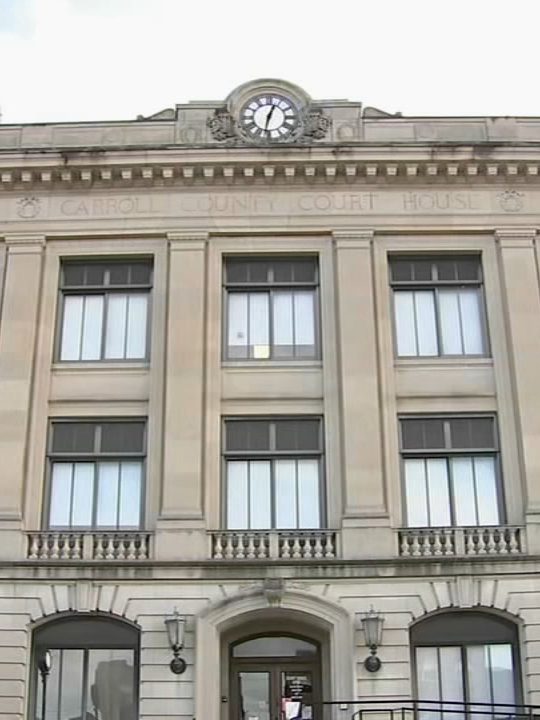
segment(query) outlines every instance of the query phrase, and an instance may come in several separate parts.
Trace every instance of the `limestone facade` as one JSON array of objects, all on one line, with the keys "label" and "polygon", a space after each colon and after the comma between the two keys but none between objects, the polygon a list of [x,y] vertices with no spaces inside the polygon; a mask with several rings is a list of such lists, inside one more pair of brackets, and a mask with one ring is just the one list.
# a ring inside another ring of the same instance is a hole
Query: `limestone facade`
[{"label": "limestone facade", "polygon": [[[313,102],[302,90],[282,81],[258,81],[236,89],[224,103],[192,103],[134,122],[0,127],[0,719],[38,718],[34,632],[58,618],[108,616],[132,623],[138,631],[137,717],[149,719],[233,720],[230,646],[253,634],[299,634],[320,643],[321,687],[314,718],[348,718],[364,703],[381,699],[400,707],[420,695],[417,662],[411,639],[415,623],[444,612],[483,613],[515,625],[515,702],[540,706],[540,418],[537,393],[540,350],[539,228],[540,224],[540,119],[402,118],[343,101]],[[320,525],[316,527],[228,528],[224,420],[308,417],[322,419]],[[400,419],[465,417],[496,417],[499,523],[408,527]],[[61,421],[111,422],[129,419],[146,422],[140,527],[51,527],[51,423]],[[318,357],[230,359],[226,352],[227,289],[223,270],[229,258],[316,258]],[[92,263],[124,260],[152,262],[147,351],[145,359],[63,360],[60,350],[65,299],[60,279],[66,262]],[[399,357],[390,266],[393,258],[477,258],[481,265],[481,301],[484,320],[483,352]],[[235,119],[245,100],[277,92],[312,110],[309,132],[288,142],[250,142],[237,133]],[[172,655],[163,620],[176,608],[186,620],[185,673],[176,676],[168,668]],[[368,654],[360,618],[372,605],[384,620],[378,673],[369,673],[363,663]],[[212,124],[217,110],[229,115]]]}]

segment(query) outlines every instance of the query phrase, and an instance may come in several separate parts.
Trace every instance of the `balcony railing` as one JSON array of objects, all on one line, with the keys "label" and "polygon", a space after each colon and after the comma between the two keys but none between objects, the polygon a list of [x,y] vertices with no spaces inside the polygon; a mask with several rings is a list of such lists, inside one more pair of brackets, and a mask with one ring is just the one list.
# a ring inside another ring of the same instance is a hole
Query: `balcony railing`
[{"label": "balcony railing", "polygon": [[453,701],[439,701],[412,699],[396,699],[391,701],[382,699],[369,701],[336,701],[320,703],[324,708],[338,710],[340,720],[536,720],[540,713],[540,706],[497,703],[469,703]]},{"label": "balcony railing", "polygon": [[331,530],[254,531],[240,530],[233,531],[225,530],[209,532],[211,559],[228,560],[257,560],[280,559],[293,560],[300,559],[305,560],[312,559],[317,560],[335,558],[337,553],[336,542],[336,532]]},{"label": "balcony railing", "polygon": [[416,528],[400,529],[399,534],[399,553],[401,557],[434,557],[457,556],[512,555],[523,553],[525,549],[524,537],[525,531],[523,527],[509,526],[492,526],[488,527],[452,528]]},{"label": "balcony railing", "polygon": [[27,560],[51,560],[138,561],[150,559],[150,552],[151,534],[147,532],[109,532],[87,533],[52,531],[39,531],[27,533]]}]

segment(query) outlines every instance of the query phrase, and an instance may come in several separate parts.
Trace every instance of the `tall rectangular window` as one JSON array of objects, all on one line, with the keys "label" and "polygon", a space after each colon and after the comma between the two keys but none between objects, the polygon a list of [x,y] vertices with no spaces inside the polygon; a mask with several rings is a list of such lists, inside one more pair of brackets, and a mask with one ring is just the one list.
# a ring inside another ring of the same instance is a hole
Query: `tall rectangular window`
[{"label": "tall rectangular window", "polygon": [[232,529],[294,529],[298,528],[315,529],[321,527],[321,496],[322,428],[318,418],[226,420],[224,428],[224,452],[226,476],[227,512],[227,528]]},{"label": "tall rectangular window", "polygon": [[487,354],[487,337],[484,314],[482,290],[482,271],[479,257],[471,256],[435,258],[408,258],[399,256],[390,258],[390,275],[393,292],[397,354],[402,357],[427,356],[482,356]]},{"label": "tall rectangular window", "polygon": [[400,424],[400,438],[403,467],[407,522],[407,527],[434,527],[500,525],[502,515],[502,506],[500,486],[498,479],[498,449],[494,416],[462,416],[458,417],[414,417],[402,418]]},{"label": "tall rectangular window", "polygon": [[58,421],[51,423],[49,447],[50,475],[47,522],[47,527],[51,529],[73,528],[90,529],[139,529],[142,521],[143,467],[145,455],[145,422],[140,420],[108,421]]},{"label": "tall rectangular window", "polygon": [[319,357],[318,298],[318,264],[316,258],[307,256],[290,258],[228,257],[225,262],[224,273],[227,312],[226,343],[226,358],[250,360],[313,359]]},{"label": "tall rectangular window", "polygon": [[61,275],[61,333],[59,355],[60,361],[90,361],[145,360],[148,354],[147,345],[149,300],[152,284],[152,263],[148,261],[129,260],[108,262],[82,261],[67,261],[63,263]]}]

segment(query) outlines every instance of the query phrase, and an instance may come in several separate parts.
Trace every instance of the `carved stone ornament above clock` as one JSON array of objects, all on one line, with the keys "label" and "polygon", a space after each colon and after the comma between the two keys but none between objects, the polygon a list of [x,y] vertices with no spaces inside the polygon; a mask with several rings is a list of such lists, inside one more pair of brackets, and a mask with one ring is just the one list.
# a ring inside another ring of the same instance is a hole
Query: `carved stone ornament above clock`
[{"label": "carved stone ornament above clock", "polygon": [[223,107],[217,108],[207,120],[207,125],[214,139],[218,141],[234,144],[240,142],[266,145],[292,143],[307,143],[324,138],[331,125],[331,119],[324,114],[323,110],[313,105],[310,98],[303,90],[292,84],[278,80],[257,80],[241,86],[231,93]]}]

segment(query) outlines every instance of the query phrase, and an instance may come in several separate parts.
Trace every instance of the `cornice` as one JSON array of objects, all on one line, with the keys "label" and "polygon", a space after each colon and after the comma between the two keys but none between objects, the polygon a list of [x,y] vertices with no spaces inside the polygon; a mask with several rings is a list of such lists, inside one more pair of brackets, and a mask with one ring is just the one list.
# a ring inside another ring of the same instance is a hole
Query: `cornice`
[{"label": "cornice", "polygon": [[92,153],[82,154],[69,165],[57,155],[0,156],[0,192],[25,192],[37,190],[92,189],[177,186],[246,186],[329,185],[333,184],[414,186],[437,185],[513,184],[520,185],[540,184],[540,150],[520,154],[510,153],[507,158],[493,155],[481,160],[471,159],[470,153],[440,154],[435,160],[433,154],[420,153],[417,158],[409,151],[381,152],[379,158],[372,150],[344,152],[343,148],[336,148],[336,154],[328,151],[304,153],[297,151],[278,153],[199,152],[193,153],[167,152],[145,155],[139,152],[115,154],[104,153],[98,160]]}]

